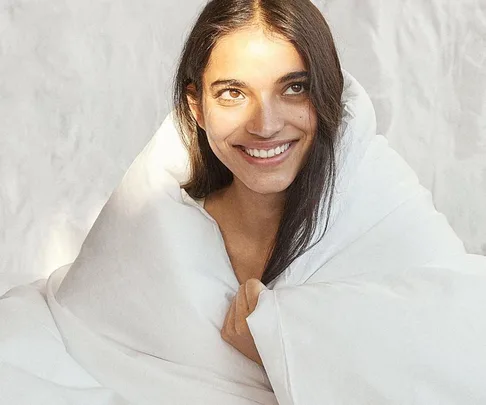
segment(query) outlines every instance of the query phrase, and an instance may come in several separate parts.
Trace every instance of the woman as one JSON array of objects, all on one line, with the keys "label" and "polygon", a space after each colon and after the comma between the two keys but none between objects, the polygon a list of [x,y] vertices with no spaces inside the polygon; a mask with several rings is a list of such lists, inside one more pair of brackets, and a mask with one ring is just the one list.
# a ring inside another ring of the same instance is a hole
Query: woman
[{"label": "woman", "polygon": [[[15,315],[15,298],[25,300],[28,311],[45,320],[38,327],[29,329],[29,338],[42,335],[50,345],[29,341],[28,347],[44,347],[48,355],[32,363],[45,365],[49,372],[31,379],[13,372],[7,375],[3,361],[15,370],[27,367],[14,359],[24,356],[25,346],[12,355],[12,344],[0,349],[0,394],[18,404],[33,404],[41,394],[51,403],[130,404],[343,404],[485,404],[486,338],[486,277],[484,257],[469,255],[442,215],[434,209],[429,192],[420,186],[413,172],[376,132],[374,110],[364,90],[350,75],[341,70],[329,29],[318,10],[308,0],[218,0],[207,3],[185,44],[175,83],[175,110],[141,154],[137,157],[95,222],[75,262],[52,273],[46,285],[46,308],[42,291],[23,289],[9,292],[9,300],[0,300],[0,320],[6,310]],[[174,125],[179,125],[190,156],[178,156],[172,137],[178,135]],[[191,164],[189,177],[180,169],[187,157]]]},{"label": "woman", "polygon": [[[251,279],[261,280],[266,284],[276,278],[308,247],[316,222],[322,197],[332,196],[335,172],[335,148],[342,111],[341,100],[343,81],[339,60],[330,30],[321,13],[310,1],[282,2],[230,1],[211,1],[201,14],[184,48],[176,78],[174,102],[182,133],[188,134],[192,176],[184,188],[191,197],[204,200],[204,207],[219,225],[232,266],[241,286]],[[246,302],[246,288],[242,288],[232,307],[222,336],[243,353],[261,364],[246,323],[247,311],[235,313],[238,300]],[[253,303],[261,287],[253,282]],[[241,335],[236,333],[236,325],[243,327]]]}]

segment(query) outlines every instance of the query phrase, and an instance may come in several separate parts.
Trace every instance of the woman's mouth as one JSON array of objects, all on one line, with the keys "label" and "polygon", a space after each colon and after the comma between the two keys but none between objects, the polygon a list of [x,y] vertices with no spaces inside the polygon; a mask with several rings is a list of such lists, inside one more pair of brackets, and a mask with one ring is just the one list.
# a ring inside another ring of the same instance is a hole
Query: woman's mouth
[{"label": "woman's mouth", "polygon": [[242,148],[247,154],[253,157],[257,157],[263,159],[271,158],[285,152],[290,147],[291,143],[292,142],[289,142],[276,148],[268,150],[248,149],[244,149]]},{"label": "woman's mouth", "polygon": [[237,148],[245,159],[249,163],[260,166],[265,166],[265,167],[277,165],[283,162],[291,152],[294,146],[298,141],[294,141],[284,144],[272,149],[251,149],[239,146]]}]

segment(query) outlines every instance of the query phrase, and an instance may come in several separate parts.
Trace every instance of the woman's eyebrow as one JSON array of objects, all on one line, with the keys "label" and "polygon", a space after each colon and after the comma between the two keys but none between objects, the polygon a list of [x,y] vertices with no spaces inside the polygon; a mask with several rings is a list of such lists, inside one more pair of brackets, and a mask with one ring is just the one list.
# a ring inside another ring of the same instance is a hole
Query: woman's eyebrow
[{"label": "woman's eyebrow", "polygon": [[[308,78],[308,71],[294,71],[296,72],[291,72],[283,76],[277,80],[275,84],[282,84],[287,82],[293,80],[304,78]],[[210,85],[211,89],[218,86],[224,85],[238,87],[248,87],[247,83],[234,79],[222,79],[214,82]]]}]

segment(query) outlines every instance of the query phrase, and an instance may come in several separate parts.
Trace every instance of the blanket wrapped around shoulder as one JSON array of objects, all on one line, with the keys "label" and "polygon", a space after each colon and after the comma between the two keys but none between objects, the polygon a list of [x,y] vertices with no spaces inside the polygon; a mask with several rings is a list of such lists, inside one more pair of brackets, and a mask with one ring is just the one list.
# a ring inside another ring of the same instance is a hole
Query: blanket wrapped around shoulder
[{"label": "blanket wrapped around shoulder", "polygon": [[256,310],[246,319],[265,367],[252,362],[223,340],[220,333],[228,308],[239,287],[216,221],[179,186],[188,175],[188,159],[170,115],[127,172],[96,220],[75,262],[56,271],[49,277],[44,295],[66,351],[101,387],[116,396],[118,402],[90,402],[146,405],[165,404],[286,405],[415,404],[486,404],[486,257],[467,254],[444,216],[435,210],[430,193],[420,185],[413,171],[376,131],[374,110],[366,93],[353,77],[345,72],[343,125],[338,152],[338,178],[329,229],[321,241],[294,262],[260,294]]}]

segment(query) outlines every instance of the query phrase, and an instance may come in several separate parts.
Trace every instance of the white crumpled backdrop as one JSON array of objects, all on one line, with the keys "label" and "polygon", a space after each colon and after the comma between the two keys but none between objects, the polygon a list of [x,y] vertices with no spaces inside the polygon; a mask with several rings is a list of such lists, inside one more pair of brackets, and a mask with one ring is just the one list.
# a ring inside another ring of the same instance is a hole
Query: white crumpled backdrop
[{"label": "white crumpled backdrop", "polygon": [[[107,1],[79,0],[0,0],[0,275],[9,275],[9,283],[46,276],[59,266],[74,260],[84,239],[102,207],[132,161],[156,131],[169,111],[172,76],[183,41],[196,15],[206,2],[199,0],[129,0]],[[486,63],[486,0],[331,0],[315,2],[327,18],[335,35],[344,67],[358,79],[371,96],[376,108],[379,129],[417,172],[421,181],[433,194],[437,209],[444,213],[471,253],[486,254]]]}]

